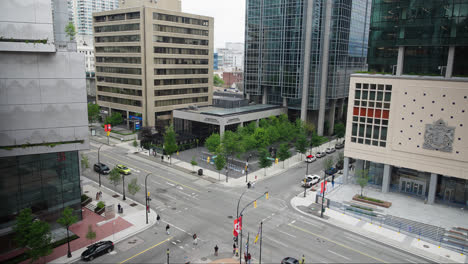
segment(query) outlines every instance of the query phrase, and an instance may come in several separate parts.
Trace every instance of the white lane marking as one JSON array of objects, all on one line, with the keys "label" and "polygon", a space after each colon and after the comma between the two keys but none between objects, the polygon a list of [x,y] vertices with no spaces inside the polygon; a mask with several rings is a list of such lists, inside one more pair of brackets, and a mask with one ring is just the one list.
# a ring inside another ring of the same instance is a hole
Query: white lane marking
[{"label": "white lane marking", "polygon": [[156,181],[152,180],[150,181],[156,184],[161,185],[162,185],[162,184]]},{"label": "white lane marking", "polygon": [[290,236],[294,238],[298,238],[297,237],[293,235],[283,231],[279,230],[276,230],[286,235]]},{"label": "white lane marking", "polygon": [[164,193],[160,193],[160,195],[169,197],[171,199],[175,201],[176,200],[178,199],[174,197]]},{"label": "white lane marking", "polygon": [[348,260],[352,260],[350,258],[346,257],[335,252],[330,250],[327,251],[329,252],[336,255],[346,259]]},{"label": "white lane marking", "polygon": [[418,263],[413,261],[412,260],[406,259],[405,259],[407,261],[413,263]]},{"label": "white lane marking", "polygon": [[183,187],[178,185],[177,188],[177,189],[182,190],[183,190]]},{"label": "white lane marking", "polygon": [[171,186],[175,186],[176,185],[171,183],[167,182],[165,183]]},{"label": "white lane marking", "polygon": [[268,238],[268,239],[281,245],[285,247],[287,247],[289,246],[285,244],[271,238]]},{"label": "white lane marking", "polygon": [[294,220],[290,223],[293,224],[297,221],[295,220]]},{"label": "white lane marking", "polygon": [[367,247],[367,244],[361,241],[360,241],[356,238],[350,237],[345,235],[343,236],[349,239],[353,242],[355,242],[359,243],[363,245],[366,245]]}]

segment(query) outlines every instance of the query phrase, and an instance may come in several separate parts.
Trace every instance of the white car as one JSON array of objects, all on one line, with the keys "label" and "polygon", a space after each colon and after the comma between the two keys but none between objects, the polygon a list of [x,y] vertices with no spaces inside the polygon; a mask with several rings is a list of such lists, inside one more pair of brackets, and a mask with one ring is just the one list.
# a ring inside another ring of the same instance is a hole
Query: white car
[{"label": "white car", "polygon": [[325,156],[326,156],[326,152],[317,152],[316,155],[317,158],[321,158]]},{"label": "white car", "polygon": [[305,160],[306,162],[310,163],[316,160],[316,157],[313,155],[308,155]]},{"label": "white car", "polygon": [[311,187],[316,184],[320,181],[320,176],[316,175],[307,175],[302,181],[301,187],[307,187],[307,188]]},{"label": "white car", "polygon": [[331,147],[330,147],[326,149],[326,153],[330,154],[331,153],[335,152],[335,148]]}]

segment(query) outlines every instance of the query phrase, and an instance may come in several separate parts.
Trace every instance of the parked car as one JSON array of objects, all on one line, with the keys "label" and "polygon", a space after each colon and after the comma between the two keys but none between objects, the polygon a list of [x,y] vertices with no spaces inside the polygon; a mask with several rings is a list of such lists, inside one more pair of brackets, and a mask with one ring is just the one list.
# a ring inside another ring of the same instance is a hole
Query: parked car
[{"label": "parked car", "polygon": [[288,257],[284,258],[281,262],[281,264],[299,264],[299,261],[296,259],[291,257]]},{"label": "parked car", "polygon": [[311,187],[316,184],[320,181],[320,176],[316,175],[307,175],[302,181],[302,187],[307,187],[307,188]]},{"label": "parked car", "polygon": [[328,148],[327,148],[325,152],[329,154],[330,154],[334,152],[335,152],[335,148],[331,147],[330,147]]},{"label": "parked car", "polygon": [[331,169],[325,171],[325,174],[328,175],[332,175],[336,173],[337,173],[337,169],[332,167],[333,168],[329,168]]},{"label": "parked car", "polygon": [[326,152],[317,152],[316,155],[317,158],[321,158],[325,156],[326,156]]},{"label": "parked car", "polygon": [[316,160],[316,157],[313,155],[309,155],[307,156],[305,161],[309,163],[310,163]]},{"label": "parked car", "polygon": [[345,144],[344,140],[343,142],[339,143],[338,142],[335,146],[335,149],[340,149],[344,148]]},{"label": "parked car", "polygon": [[94,167],[94,171],[102,174],[109,174],[110,170],[108,166],[102,163],[97,163],[92,167]]},{"label": "parked car", "polygon": [[131,173],[130,169],[125,166],[121,164],[120,164],[116,165],[116,166],[120,173],[124,174],[125,175],[129,175]]},{"label": "parked car", "polygon": [[114,243],[111,241],[102,241],[91,245],[87,247],[87,248],[81,255],[81,259],[85,261],[91,261],[95,258],[104,254],[112,252],[114,249]]}]

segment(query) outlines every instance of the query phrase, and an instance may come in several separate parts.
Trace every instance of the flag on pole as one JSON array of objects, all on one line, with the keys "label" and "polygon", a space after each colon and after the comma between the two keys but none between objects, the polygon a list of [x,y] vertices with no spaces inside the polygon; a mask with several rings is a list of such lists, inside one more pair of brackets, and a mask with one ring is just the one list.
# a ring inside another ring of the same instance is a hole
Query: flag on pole
[{"label": "flag on pole", "polygon": [[237,237],[242,228],[242,216],[240,216],[240,217],[234,220],[234,229],[233,234],[236,238]]},{"label": "flag on pole", "polygon": [[326,180],[321,183],[321,188],[320,192],[321,194],[325,192],[326,191],[326,187],[327,181]]},{"label": "flag on pole", "polygon": [[261,225],[260,224],[257,235],[256,236],[254,242],[254,244],[256,244],[259,238],[260,233],[261,229]]}]

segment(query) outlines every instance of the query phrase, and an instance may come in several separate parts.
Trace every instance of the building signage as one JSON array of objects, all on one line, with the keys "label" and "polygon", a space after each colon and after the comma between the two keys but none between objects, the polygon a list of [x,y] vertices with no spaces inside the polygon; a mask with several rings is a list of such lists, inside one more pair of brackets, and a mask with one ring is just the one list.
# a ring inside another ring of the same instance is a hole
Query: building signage
[{"label": "building signage", "polygon": [[135,130],[140,130],[140,121],[135,121]]},{"label": "building signage", "polygon": [[129,118],[132,119],[136,119],[142,121],[142,117],[130,115],[129,114]]},{"label": "building signage", "polygon": [[446,123],[441,119],[440,119],[431,124],[426,124],[424,137],[424,141],[423,148],[426,149],[447,152],[452,152],[452,147],[454,136],[455,127],[448,127]]}]

